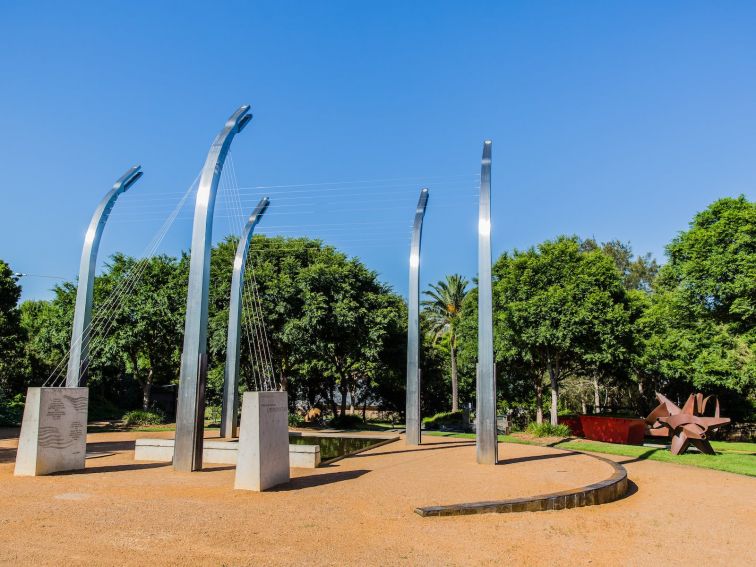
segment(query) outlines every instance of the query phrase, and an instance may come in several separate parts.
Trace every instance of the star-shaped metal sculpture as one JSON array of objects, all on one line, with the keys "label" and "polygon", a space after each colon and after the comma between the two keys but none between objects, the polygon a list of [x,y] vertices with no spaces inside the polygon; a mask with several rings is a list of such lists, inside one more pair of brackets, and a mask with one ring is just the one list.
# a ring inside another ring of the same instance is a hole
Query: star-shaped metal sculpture
[{"label": "star-shaped metal sculpture", "polygon": [[[707,433],[730,422],[729,418],[720,417],[720,409],[718,400],[713,396],[704,397],[701,393],[691,394],[682,409],[661,394],[657,393],[660,404],[649,415],[646,419],[649,434],[653,436],[673,437],[670,449],[673,454],[678,455],[684,453],[692,443],[702,453],[714,455],[714,451],[707,439]],[[708,401],[714,397],[716,403],[714,417],[707,417],[703,415]]]}]

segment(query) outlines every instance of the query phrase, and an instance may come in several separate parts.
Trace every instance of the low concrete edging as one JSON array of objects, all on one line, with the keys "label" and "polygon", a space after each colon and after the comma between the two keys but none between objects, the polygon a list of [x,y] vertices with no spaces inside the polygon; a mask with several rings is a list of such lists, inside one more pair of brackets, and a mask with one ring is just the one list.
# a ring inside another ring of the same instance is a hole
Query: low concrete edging
[{"label": "low concrete edging", "polygon": [[488,513],[500,513],[531,512],[574,508],[608,503],[620,499],[627,493],[628,487],[627,472],[623,466],[613,461],[598,456],[581,453],[586,456],[602,461],[610,465],[614,472],[608,479],[589,485],[574,489],[529,497],[483,502],[465,503],[415,508],[415,512],[422,517],[455,516]]},{"label": "low concrete edging", "polygon": [[[144,438],[135,440],[135,460],[143,461],[172,462],[174,449],[174,439],[167,439]],[[206,440],[203,445],[203,462],[215,464],[237,464],[238,450],[238,441],[210,441]],[[289,444],[289,451],[290,467],[299,468],[316,468],[321,464],[320,447],[316,445],[299,445]]]}]

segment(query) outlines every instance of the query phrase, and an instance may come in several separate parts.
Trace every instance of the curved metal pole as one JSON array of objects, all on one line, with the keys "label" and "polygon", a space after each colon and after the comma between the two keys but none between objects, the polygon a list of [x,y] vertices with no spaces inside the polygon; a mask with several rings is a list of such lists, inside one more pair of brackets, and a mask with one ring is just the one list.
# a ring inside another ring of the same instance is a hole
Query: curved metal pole
[{"label": "curved metal pole", "polygon": [[409,264],[408,323],[406,402],[405,420],[406,424],[406,445],[419,445],[421,441],[420,400],[419,335],[420,337],[419,320],[419,267],[423,219],[425,214],[429,193],[427,188],[423,188],[420,193],[413,226]]},{"label": "curved metal pole", "polygon": [[224,378],[224,389],[220,432],[220,436],[226,438],[238,437],[238,415],[239,411],[238,394],[242,305],[242,296],[244,284],[244,277],[249,246],[254,229],[261,219],[269,204],[269,198],[263,197],[249,218],[238,243],[234,261],[230,297],[226,359]]},{"label": "curved metal pole", "polygon": [[173,464],[175,469],[181,471],[192,471],[202,469],[202,460],[204,417],[204,392],[207,367],[207,332],[210,261],[213,215],[216,193],[225,159],[234,136],[242,130],[252,117],[249,113],[249,105],[243,105],[230,117],[216,137],[209,151],[201,175],[196,199],[192,238],[183,352],[182,357],[177,408],[175,444]]},{"label": "curved metal pole", "polygon": [[93,289],[97,257],[100,239],[110,212],[119,196],[131,187],[142,175],[141,166],[132,166],[122,177],[117,180],[111,189],[100,202],[93,215],[86,234],[81,257],[70,349],[70,354],[66,378],[66,387],[78,387],[84,385],[86,378],[81,369],[87,367],[88,349],[90,336],[89,331],[93,298]]},{"label": "curved metal pole", "polygon": [[477,462],[481,464],[496,464],[498,457],[496,418],[496,386],[493,355],[493,339],[491,245],[490,239],[491,229],[490,197],[491,181],[491,158],[492,142],[488,139],[484,143],[482,159],[479,210],[478,271],[478,366],[476,385],[476,446]]}]

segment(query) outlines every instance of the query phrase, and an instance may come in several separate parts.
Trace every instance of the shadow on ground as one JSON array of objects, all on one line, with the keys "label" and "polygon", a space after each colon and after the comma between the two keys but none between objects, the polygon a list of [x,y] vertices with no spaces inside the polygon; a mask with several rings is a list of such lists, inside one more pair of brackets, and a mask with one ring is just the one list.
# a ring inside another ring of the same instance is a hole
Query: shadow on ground
[{"label": "shadow on ground", "polygon": [[419,449],[407,449],[391,451],[373,452],[369,449],[366,452],[349,456],[350,459],[356,458],[373,457],[378,457],[388,455],[399,454],[413,452],[432,451],[448,449],[452,449],[469,446],[474,446],[476,442],[465,441],[461,442],[423,443]]},{"label": "shadow on ground", "polygon": [[127,463],[127,464],[95,466],[88,466],[82,470],[75,470],[56,473],[52,476],[60,476],[83,475],[105,473],[120,472],[158,468],[171,466],[171,463]]},{"label": "shadow on ground", "polygon": [[578,452],[561,452],[563,453],[546,454],[525,456],[523,457],[509,458],[499,459],[496,465],[506,465],[525,462],[565,457],[578,455],[582,454]]},{"label": "shadow on ground", "polygon": [[0,464],[10,463],[15,462],[16,454],[16,448],[0,448]]},{"label": "shadow on ground", "polygon": [[0,427],[0,439],[5,439],[18,438],[20,434],[20,427]]},{"label": "shadow on ground", "polygon": [[623,465],[638,462],[650,458],[651,456],[659,451],[659,449],[652,448],[637,456],[623,461],[618,461],[618,463]]},{"label": "shadow on ground", "polygon": [[315,474],[294,478],[292,478],[288,484],[272,488],[270,491],[275,492],[280,492],[298,490],[350,480],[360,477],[369,472],[369,470],[360,469],[360,470],[345,471],[320,474]]},{"label": "shadow on ground", "polygon": [[629,479],[627,481],[627,490],[625,494],[620,500],[634,495],[639,491],[638,486],[637,484]]}]

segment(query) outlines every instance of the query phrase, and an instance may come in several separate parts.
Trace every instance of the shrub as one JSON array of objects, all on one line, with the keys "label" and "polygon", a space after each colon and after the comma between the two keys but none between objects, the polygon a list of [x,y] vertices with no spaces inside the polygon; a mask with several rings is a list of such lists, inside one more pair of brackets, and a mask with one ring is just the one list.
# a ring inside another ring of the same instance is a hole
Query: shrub
[{"label": "shrub", "polygon": [[288,418],[288,422],[289,426],[296,427],[301,427],[304,423],[304,417],[296,413],[289,413]]},{"label": "shrub", "polygon": [[570,437],[571,432],[568,426],[563,424],[553,425],[550,423],[546,422],[539,424],[535,422],[531,422],[526,428],[526,432],[537,437]]},{"label": "shrub", "polygon": [[215,405],[208,405],[205,409],[205,420],[209,421],[214,424],[220,423],[221,419],[222,410],[221,406]]},{"label": "shrub", "polygon": [[455,412],[440,412],[431,417],[423,418],[423,424],[426,429],[432,430],[451,429],[457,429],[461,430],[466,428],[468,426],[464,422],[464,413],[461,409]]},{"label": "shrub", "polygon": [[364,421],[357,415],[346,414],[348,415],[339,416],[335,417],[328,422],[329,426],[342,429],[359,429],[364,427]]},{"label": "shrub", "polygon": [[24,402],[24,394],[18,394],[12,398],[9,399],[0,394],[0,426],[16,426],[20,425],[23,416]]},{"label": "shrub", "polygon": [[161,410],[154,409],[149,411],[141,410],[133,410],[126,413],[123,417],[124,425],[131,426],[159,425],[165,423],[165,416]]}]

